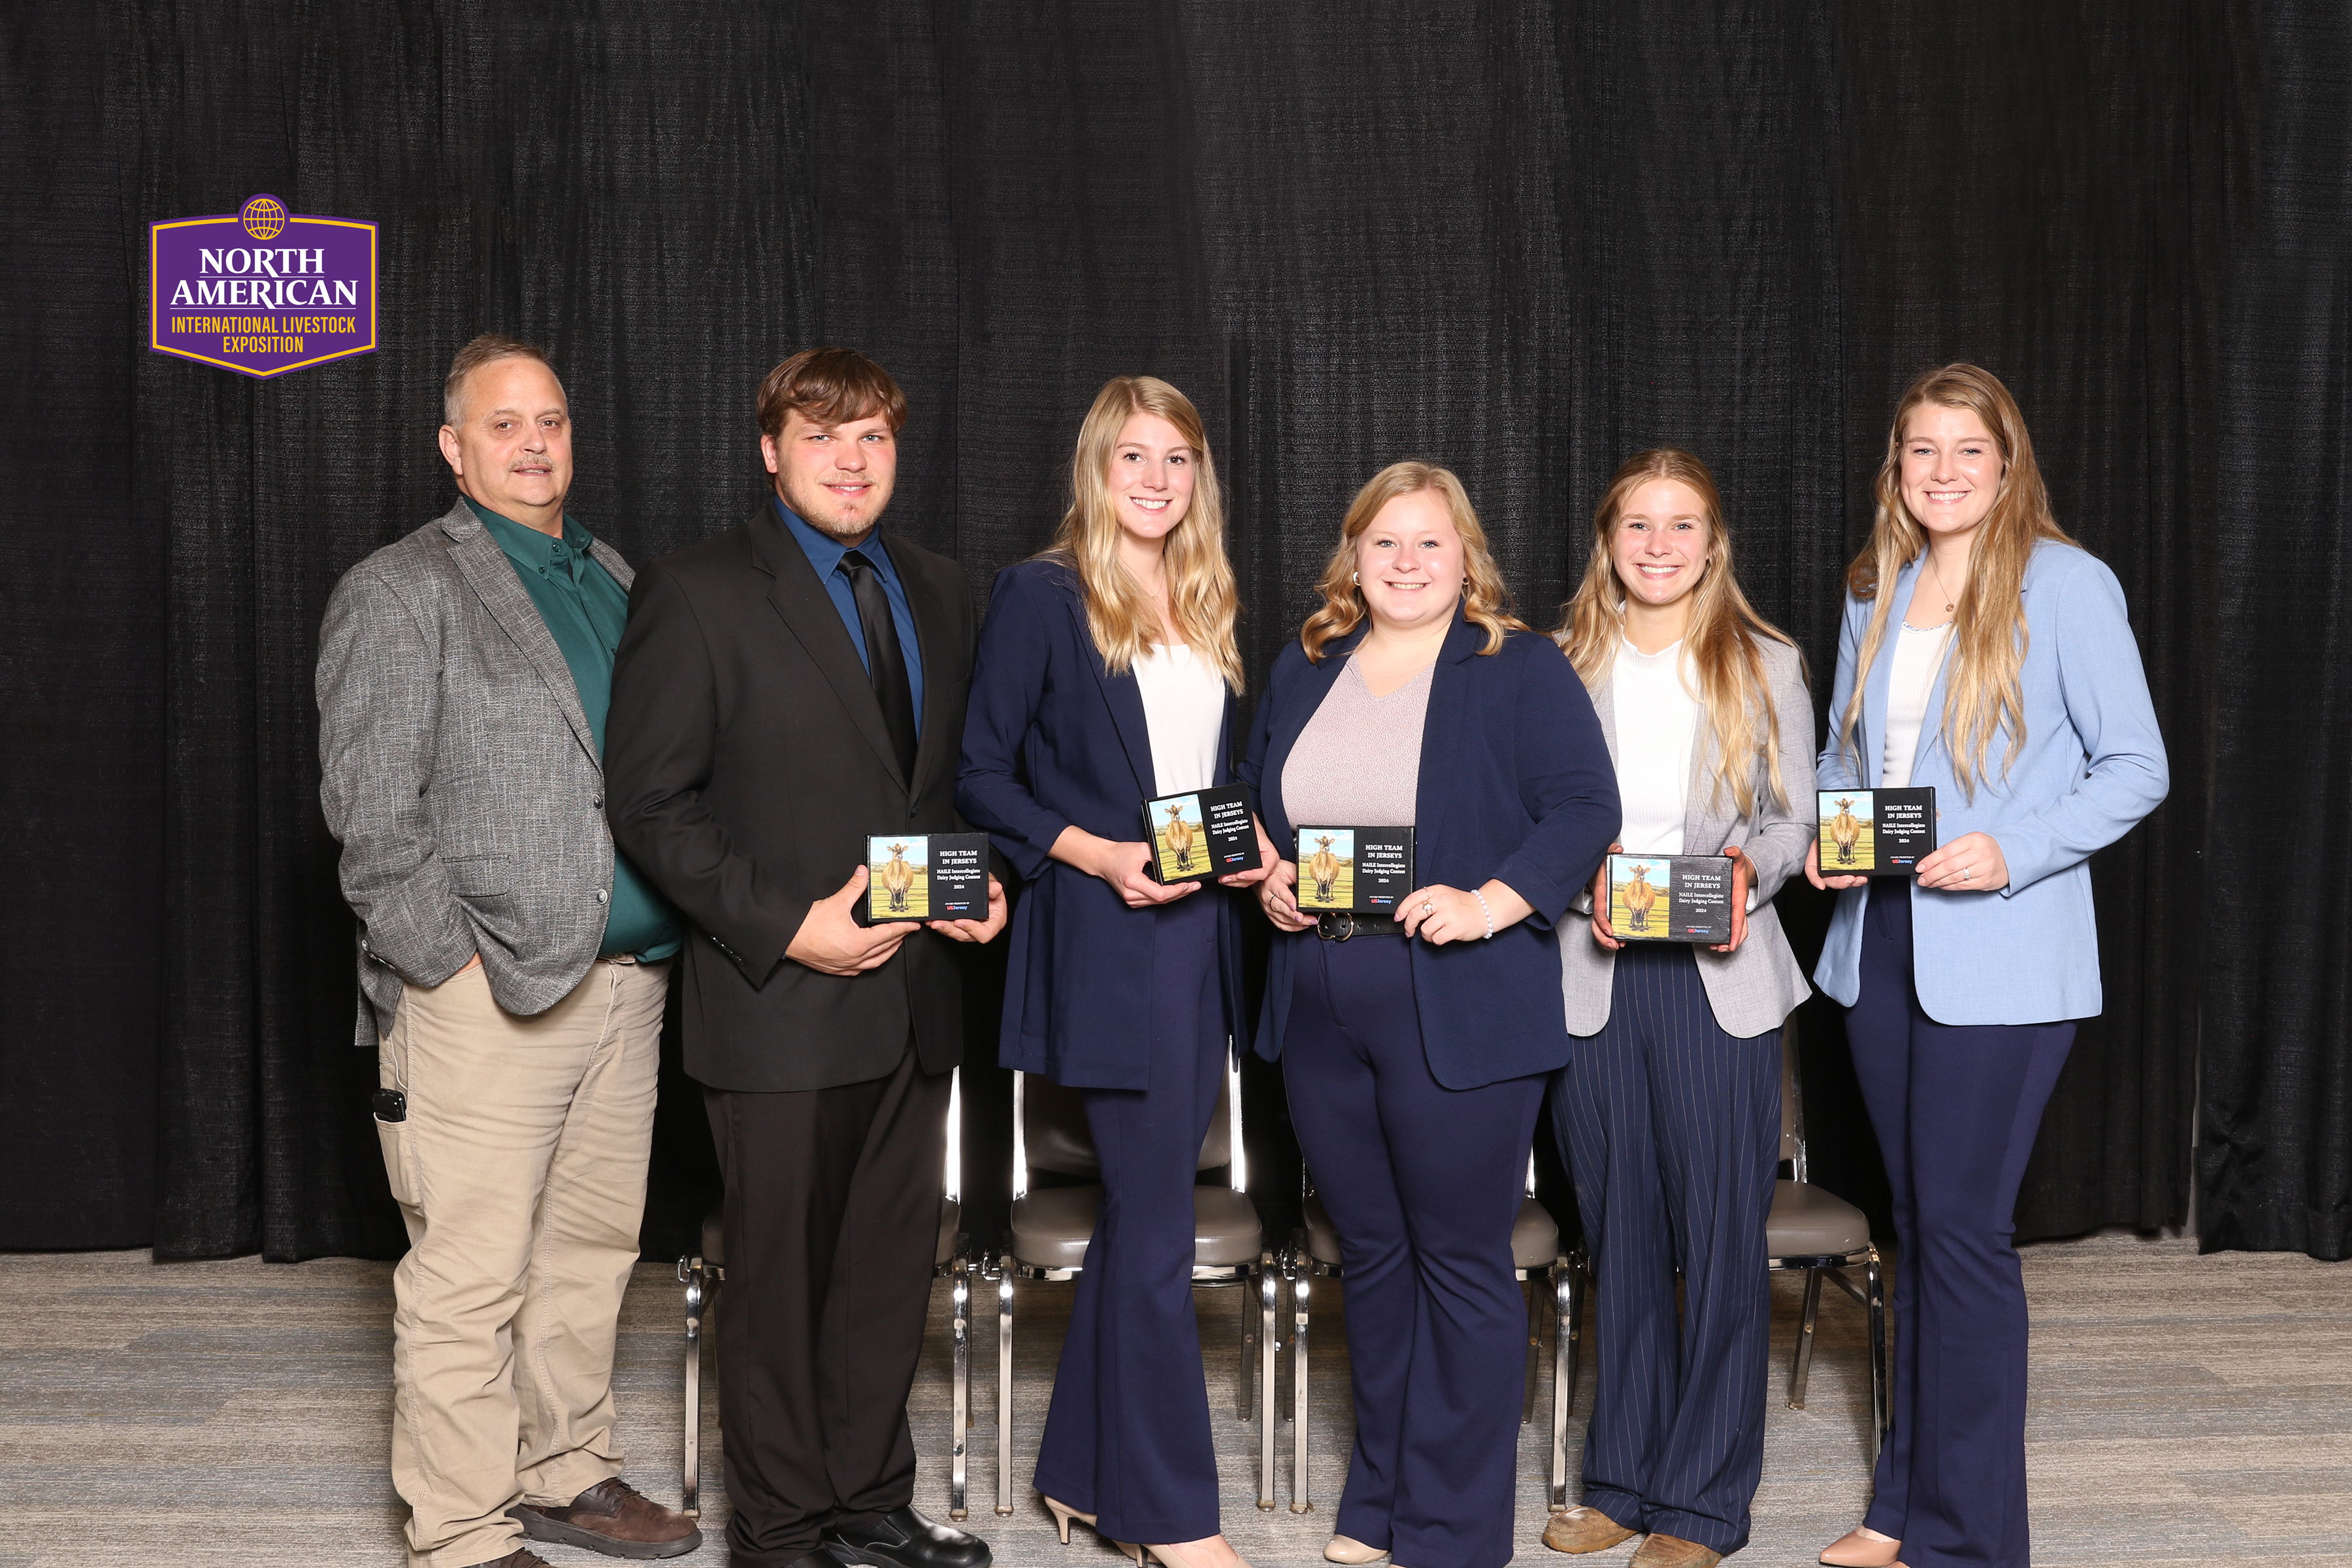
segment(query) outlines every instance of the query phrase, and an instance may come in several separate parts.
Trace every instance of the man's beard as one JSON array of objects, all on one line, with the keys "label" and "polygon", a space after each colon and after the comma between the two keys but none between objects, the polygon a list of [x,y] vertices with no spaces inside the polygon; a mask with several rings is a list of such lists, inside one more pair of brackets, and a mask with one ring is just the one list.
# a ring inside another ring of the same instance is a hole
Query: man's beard
[{"label": "man's beard", "polygon": [[824,534],[838,539],[859,538],[876,526],[888,496],[878,484],[871,486],[870,492],[877,501],[845,519],[842,502],[821,485],[801,486],[788,481],[783,487],[785,502],[796,515]]}]

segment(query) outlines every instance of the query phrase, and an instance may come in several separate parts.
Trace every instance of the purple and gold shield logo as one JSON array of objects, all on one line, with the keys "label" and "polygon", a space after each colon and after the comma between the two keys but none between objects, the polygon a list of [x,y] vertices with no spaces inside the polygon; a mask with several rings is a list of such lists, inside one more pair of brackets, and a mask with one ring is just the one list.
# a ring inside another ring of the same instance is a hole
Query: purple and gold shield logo
[{"label": "purple and gold shield logo", "polygon": [[150,259],[151,350],[264,378],[377,348],[377,227],[373,224],[291,214],[274,195],[256,195],[236,214],[161,222],[151,226]]}]

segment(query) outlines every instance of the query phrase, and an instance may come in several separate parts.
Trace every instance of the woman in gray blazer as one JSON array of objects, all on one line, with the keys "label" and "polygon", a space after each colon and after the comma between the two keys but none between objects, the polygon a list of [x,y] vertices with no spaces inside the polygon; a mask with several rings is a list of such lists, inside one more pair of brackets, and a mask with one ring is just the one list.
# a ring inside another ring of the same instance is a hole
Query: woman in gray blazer
[{"label": "woman in gray blazer", "polygon": [[[1706,1566],[1747,1544],[1749,1504],[1760,1479],[1770,1304],[1762,1260],[1778,1153],[1780,1024],[1810,993],[1769,901],[1812,843],[1812,711],[1798,649],[1752,609],[1738,587],[1717,485],[1698,458],[1670,448],[1641,453],[1622,465],[1597,509],[1590,563],[1558,637],[1591,695],[1615,764],[1624,819],[1617,848],[1643,856],[1724,856],[1733,893],[1730,941],[1709,948],[1637,937],[1631,908],[1611,909],[1606,867],[1590,892],[1590,931],[1561,933],[1563,992],[1573,1055],[1553,1084],[1553,1126],[1571,1166],[1606,1325],[1584,1461],[1583,1504],[1553,1516],[1543,1540],[1563,1552],[1599,1552],[1643,1532],[1638,1568]],[[1678,1330],[1676,1270],[1685,1289]]]}]

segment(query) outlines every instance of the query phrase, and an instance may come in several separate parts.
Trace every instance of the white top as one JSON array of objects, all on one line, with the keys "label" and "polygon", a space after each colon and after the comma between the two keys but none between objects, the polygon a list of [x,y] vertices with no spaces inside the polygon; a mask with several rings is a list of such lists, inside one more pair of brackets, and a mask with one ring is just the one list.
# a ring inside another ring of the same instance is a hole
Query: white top
[{"label": "white top", "polygon": [[1890,675],[1885,736],[1879,788],[1908,787],[1931,692],[1947,651],[1953,623],[1924,630],[1901,624]]},{"label": "white top", "polygon": [[1702,707],[1686,675],[1682,640],[1654,654],[1643,654],[1628,641],[1621,642],[1611,672],[1617,781],[1622,811],[1619,839],[1633,854],[1682,855],[1690,772]]},{"label": "white top", "polygon": [[1151,645],[1132,665],[1143,703],[1155,774],[1154,794],[1162,795],[1209,787],[1215,781],[1218,743],[1222,733],[1226,690],[1223,676],[1186,645]]}]

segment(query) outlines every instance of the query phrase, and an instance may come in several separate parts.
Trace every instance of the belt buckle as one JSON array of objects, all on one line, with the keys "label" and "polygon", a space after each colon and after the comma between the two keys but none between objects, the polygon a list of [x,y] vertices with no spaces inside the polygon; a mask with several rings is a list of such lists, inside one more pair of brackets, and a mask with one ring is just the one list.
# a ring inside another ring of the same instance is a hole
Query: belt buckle
[{"label": "belt buckle", "polygon": [[1330,917],[1338,934],[1325,939],[1343,942],[1358,934],[1353,910],[1330,911]]}]

